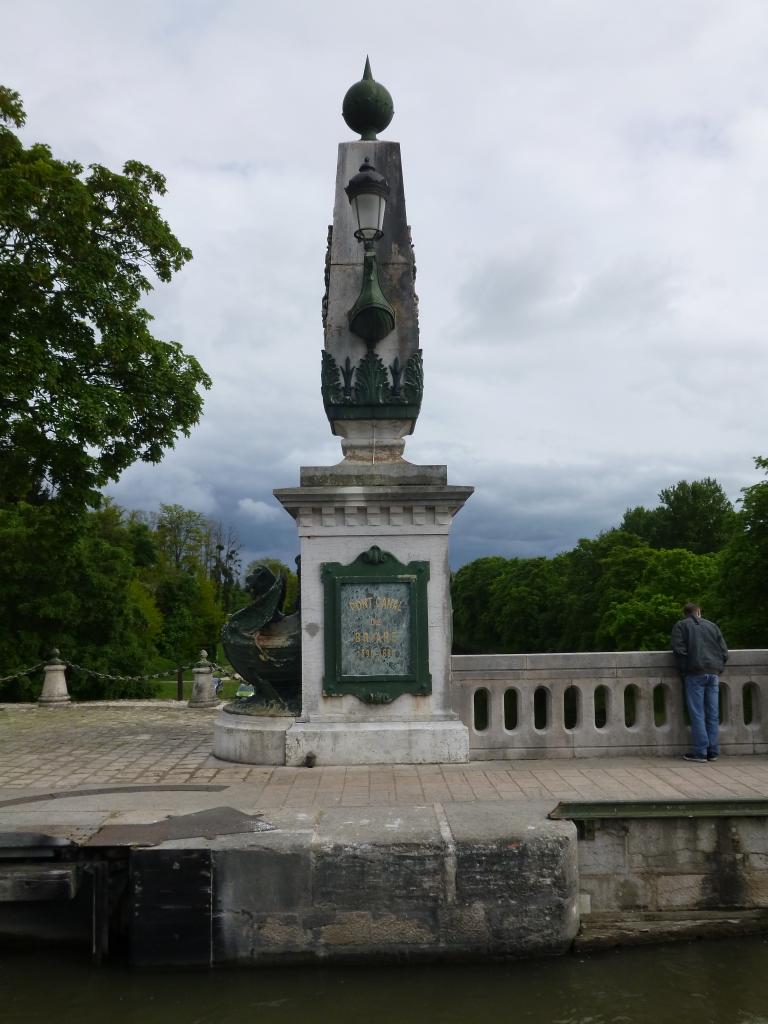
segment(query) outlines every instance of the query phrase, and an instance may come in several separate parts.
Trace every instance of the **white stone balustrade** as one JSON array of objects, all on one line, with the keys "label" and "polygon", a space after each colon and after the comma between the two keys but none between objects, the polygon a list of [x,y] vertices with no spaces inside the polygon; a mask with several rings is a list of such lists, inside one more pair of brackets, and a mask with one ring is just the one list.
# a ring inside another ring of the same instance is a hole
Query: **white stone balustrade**
[{"label": "white stone balustrade", "polygon": [[[600,653],[453,656],[451,660],[453,707],[470,731],[470,759],[561,758],[682,754],[689,746],[682,683],[671,652],[614,652]],[[768,753],[768,650],[734,650],[721,677],[721,751],[725,754]]]}]

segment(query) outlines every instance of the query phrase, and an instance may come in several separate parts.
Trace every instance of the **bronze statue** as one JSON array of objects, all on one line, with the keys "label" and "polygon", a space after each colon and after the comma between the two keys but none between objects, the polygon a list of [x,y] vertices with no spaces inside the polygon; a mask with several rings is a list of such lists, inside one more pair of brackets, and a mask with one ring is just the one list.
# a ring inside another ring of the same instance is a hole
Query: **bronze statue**
[{"label": "bronze statue", "polygon": [[227,706],[227,710],[237,713],[247,713],[255,705],[278,703],[293,711],[299,711],[301,687],[301,649],[300,610],[286,616],[283,612],[286,590],[286,579],[281,573],[275,574],[266,564],[261,564],[246,578],[245,587],[253,599],[252,603],[231,616],[222,628],[222,643],[228,659],[240,676],[254,687],[254,696]]}]

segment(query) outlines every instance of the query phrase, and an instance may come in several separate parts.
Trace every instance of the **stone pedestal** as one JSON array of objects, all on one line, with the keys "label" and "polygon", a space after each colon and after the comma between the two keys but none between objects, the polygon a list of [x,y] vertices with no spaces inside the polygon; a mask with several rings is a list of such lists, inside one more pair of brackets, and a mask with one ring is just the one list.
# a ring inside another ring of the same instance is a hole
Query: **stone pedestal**
[{"label": "stone pedestal", "polygon": [[71,702],[66,680],[66,664],[55,657],[44,666],[44,681],[42,691],[38,701],[38,706],[49,707],[66,705]]},{"label": "stone pedestal", "polygon": [[[415,467],[401,461],[380,466],[344,462],[340,467],[302,468],[301,487],[274,491],[277,499],[297,521],[301,544],[302,715],[286,734],[286,765],[301,765],[309,758],[318,764],[465,762],[468,758],[468,731],[450,708],[451,607],[449,586],[448,539],[453,518],[472,492],[472,488],[447,485],[445,467]],[[431,693],[404,693],[388,703],[369,702],[349,693],[330,696],[325,685],[326,653],[325,593],[321,570],[327,562],[348,566],[373,546],[388,553],[404,565],[415,562],[428,563],[428,581],[426,585],[426,644]]]},{"label": "stone pedestal", "polygon": [[206,709],[217,706],[220,702],[215,693],[212,670],[212,666],[206,661],[197,664],[193,669],[193,683],[191,697],[187,704],[189,709]]},{"label": "stone pedestal", "polygon": [[286,731],[294,720],[287,717],[273,717],[238,715],[223,710],[215,722],[213,752],[214,756],[223,760],[238,763],[269,765],[285,765]]}]

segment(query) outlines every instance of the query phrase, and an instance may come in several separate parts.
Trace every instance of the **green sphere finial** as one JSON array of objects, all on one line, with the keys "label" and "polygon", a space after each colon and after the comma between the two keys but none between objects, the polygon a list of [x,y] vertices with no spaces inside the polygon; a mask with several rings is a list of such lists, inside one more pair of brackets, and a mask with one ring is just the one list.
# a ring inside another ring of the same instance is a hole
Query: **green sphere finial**
[{"label": "green sphere finial", "polygon": [[391,122],[394,112],[392,97],[385,87],[373,79],[369,60],[366,56],[363,78],[348,90],[343,101],[342,115],[348,126],[354,131],[359,132],[362,140],[375,140],[378,132],[383,131]]}]

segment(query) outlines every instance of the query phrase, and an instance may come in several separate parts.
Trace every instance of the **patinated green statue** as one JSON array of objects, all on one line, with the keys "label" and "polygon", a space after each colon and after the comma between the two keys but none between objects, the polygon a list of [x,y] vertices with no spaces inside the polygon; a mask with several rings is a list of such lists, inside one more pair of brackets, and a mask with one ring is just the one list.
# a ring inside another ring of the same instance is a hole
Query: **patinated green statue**
[{"label": "patinated green statue", "polygon": [[261,564],[246,578],[245,587],[253,599],[252,603],[231,616],[222,628],[222,643],[229,661],[240,675],[255,688],[254,696],[246,700],[239,700],[225,709],[235,713],[248,713],[253,706],[277,702],[297,711],[300,703],[301,679],[301,652],[300,611],[287,615],[283,614],[287,580],[281,573],[275,574],[267,565]]}]

